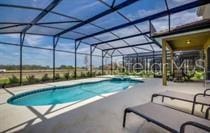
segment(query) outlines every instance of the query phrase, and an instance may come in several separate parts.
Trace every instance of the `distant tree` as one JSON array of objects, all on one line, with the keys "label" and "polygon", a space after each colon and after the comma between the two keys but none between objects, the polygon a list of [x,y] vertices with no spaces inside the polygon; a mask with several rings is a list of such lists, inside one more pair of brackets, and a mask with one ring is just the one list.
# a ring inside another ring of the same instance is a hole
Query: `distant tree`
[{"label": "distant tree", "polygon": [[58,67],[58,69],[72,69],[74,67],[70,65],[71,66],[64,65],[60,65],[62,66]]},{"label": "distant tree", "polygon": [[[50,66],[35,65],[24,65],[22,66],[24,70],[30,70],[45,69],[50,69]],[[0,69],[13,70],[18,70],[20,68],[19,65],[0,65]]]},{"label": "distant tree", "polygon": [[[23,70],[35,70],[46,69],[50,69],[50,66],[46,65],[48,66],[36,65],[23,65]],[[0,64],[0,69],[13,70],[19,70],[20,66],[18,65],[6,65]],[[74,67],[70,65],[69,66],[67,65],[62,65],[57,68],[59,69],[73,69]]]},{"label": "distant tree", "polygon": [[57,68],[59,69],[66,69],[68,67],[65,65],[61,65],[61,66]]}]

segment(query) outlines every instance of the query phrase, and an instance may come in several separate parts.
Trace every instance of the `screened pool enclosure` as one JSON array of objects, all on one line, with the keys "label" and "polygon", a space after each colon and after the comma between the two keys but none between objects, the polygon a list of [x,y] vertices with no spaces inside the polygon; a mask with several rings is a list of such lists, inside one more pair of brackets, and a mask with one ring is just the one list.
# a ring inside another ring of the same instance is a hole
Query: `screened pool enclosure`
[{"label": "screened pool enclosure", "polygon": [[[113,74],[115,69],[123,70],[124,58],[131,54],[140,54],[142,58],[146,52],[151,58],[155,58],[156,53],[161,53],[162,43],[155,38],[163,33],[171,34],[177,27],[204,20],[201,16],[197,15],[197,11],[199,7],[210,3],[210,0],[185,0],[181,1],[173,0],[0,0],[0,51],[1,59],[0,63],[1,67],[0,78],[5,79],[15,75],[19,80],[19,84],[22,84],[27,77],[36,73],[39,77],[43,77],[46,73],[54,82],[58,77],[57,73],[65,75],[68,71],[76,78],[87,72],[91,76],[106,74]],[[36,68],[40,69],[37,72]]]}]

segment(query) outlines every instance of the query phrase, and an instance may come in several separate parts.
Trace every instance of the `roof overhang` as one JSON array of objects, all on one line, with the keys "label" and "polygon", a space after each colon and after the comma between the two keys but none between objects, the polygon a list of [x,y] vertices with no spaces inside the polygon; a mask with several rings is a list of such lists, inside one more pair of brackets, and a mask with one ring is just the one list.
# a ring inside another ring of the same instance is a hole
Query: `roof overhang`
[{"label": "roof overhang", "polygon": [[[170,32],[167,32],[152,36],[155,38],[161,45],[163,40],[167,41],[174,51],[178,51],[195,50],[199,50],[203,49],[203,46],[210,37],[210,20],[202,20],[202,21],[189,25],[182,26],[177,28]],[[186,43],[188,40],[188,44]]]}]

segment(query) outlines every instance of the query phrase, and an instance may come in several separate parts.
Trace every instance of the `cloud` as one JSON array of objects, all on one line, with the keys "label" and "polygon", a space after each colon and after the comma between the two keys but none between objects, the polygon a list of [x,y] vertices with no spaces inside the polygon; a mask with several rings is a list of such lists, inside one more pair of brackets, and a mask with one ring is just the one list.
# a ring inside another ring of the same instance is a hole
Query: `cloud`
[{"label": "cloud", "polygon": [[187,1],[190,1],[188,0],[171,0],[177,3],[183,3]]},{"label": "cloud", "polygon": [[130,27],[123,28],[112,32],[114,33],[121,37],[124,37],[130,35],[139,33],[139,32],[134,26],[130,26]]},{"label": "cloud", "polygon": [[74,43],[62,42],[58,42],[56,49],[62,50],[73,51],[74,51]]},{"label": "cloud", "polygon": [[19,39],[20,38],[19,34],[8,34],[4,35],[1,35],[7,37],[14,39]]},{"label": "cloud", "polygon": [[98,49],[95,49],[94,53],[92,54],[95,55],[101,55],[102,51]]},{"label": "cloud", "polygon": [[109,42],[110,45],[114,47],[127,46],[127,45],[124,41],[120,40],[112,42]]},{"label": "cloud", "polygon": [[85,0],[83,4],[80,8],[77,9],[80,10],[86,10],[94,7],[100,4],[100,2],[99,1],[91,2],[86,3]]},{"label": "cloud", "polygon": [[92,8],[94,8],[100,4],[98,1],[93,2],[85,1],[77,1],[81,3],[78,4],[79,8],[75,8],[74,10],[71,10],[71,13],[74,14],[79,14],[81,12],[87,11]]},{"label": "cloud", "polygon": [[196,12],[195,8],[194,10],[190,10],[183,12],[178,13],[171,16],[172,21],[171,19],[172,24],[176,25],[179,26],[177,25],[182,25],[188,23],[194,22],[202,19],[202,17],[198,17],[196,13]]},{"label": "cloud", "polygon": [[91,54],[90,53],[90,47],[88,46],[84,46],[86,47],[80,47],[78,48],[78,52],[83,53]]},{"label": "cloud", "polygon": [[4,34],[0,35],[0,42],[6,42],[10,43],[19,44],[20,40],[19,42],[20,35],[18,34]]},{"label": "cloud", "polygon": [[136,44],[148,42],[147,41],[145,38],[146,37],[141,36],[137,36],[139,37],[136,37],[125,39],[128,43],[129,41],[129,44]]},{"label": "cloud", "polygon": [[[176,28],[174,27],[180,26],[186,24],[187,24],[201,20],[202,20],[202,17],[197,16],[196,11],[194,8],[193,10],[189,10],[182,12],[171,15],[171,28]],[[159,32],[168,30],[168,17],[166,17],[168,16],[157,19],[153,20],[152,23],[156,29],[158,33]]]},{"label": "cloud", "polygon": [[[25,37],[24,43],[28,45],[33,46],[43,45],[42,41],[43,42],[45,38],[44,36],[32,35],[28,35],[28,33]],[[1,40],[5,41],[3,42],[9,42],[7,41],[11,39],[13,40],[17,42],[15,43],[19,43],[20,35],[21,34],[4,34],[6,35],[2,35],[0,36],[5,38]]]},{"label": "cloud", "polygon": [[31,46],[35,46],[40,45],[43,40],[44,37],[43,36],[31,35],[26,35],[25,39],[25,43],[31,45]]},{"label": "cloud", "polygon": [[109,33],[106,33],[95,36],[95,38],[97,38],[101,40],[108,40],[118,38],[112,34],[108,32]]},{"label": "cloud", "polygon": [[[194,9],[188,10],[174,14],[171,15],[171,25],[175,27],[175,26],[179,26],[184,24],[189,23],[203,19],[201,18],[203,17],[198,17],[196,13],[197,9],[195,7]],[[168,17],[166,16],[153,20],[152,22],[156,29],[158,29],[158,31],[160,31],[168,28]],[[137,11],[139,13],[137,14],[128,14],[129,17],[134,19],[141,18],[145,16],[146,16],[159,12],[159,9],[153,10],[152,9],[150,10],[141,9]],[[149,25],[145,23],[139,23],[141,24],[137,24],[140,29],[144,28],[149,29]],[[174,2],[179,3],[186,3],[187,0],[173,0]],[[122,34],[126,33],[127,32],[122,32],[121,34]],[[126,31],[129,32],[129,29]]]},{"label": "cloud", "polygon": [[70,59],[74,59],[74,53],[73,52],[71,53],[64,52],[56,51],[55,56],[56,54],[56,61],[57,59],[61,60],[59,59],[66,60],[67,58]]},{"label": "cloud", "polygon": [[161,11],[160,9],[153,9],[147,10],[143,9],[139,9],[135,14],[135,12],[131,13],[133,12],[127,14],[126,16],[131,20],[135,20],[139,18],[143,18],[143,17],[157,13]]}]

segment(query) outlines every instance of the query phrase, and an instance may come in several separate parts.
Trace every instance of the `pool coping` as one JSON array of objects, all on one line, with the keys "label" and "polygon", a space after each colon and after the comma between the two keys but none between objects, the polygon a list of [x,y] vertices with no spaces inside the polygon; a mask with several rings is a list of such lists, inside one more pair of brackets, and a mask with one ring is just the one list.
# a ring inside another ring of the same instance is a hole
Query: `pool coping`
[{"label": "pool coping", "polygon": [[[21,92],[17,94],[15,94],[15,95],[8,98],[7,97],[6,103],[11,105],[20,106],[24,106],[24,105],[18,105],[10,103],[12,100],[17,99],[23,97],[27,95],[30,95],[36,93],[47,91],[52,89],[56,87],[56,89],[62,89],[62,88],[75,86],[82,85],[86,84],[97,83],[110,80],[115,79],[127,80],[130,79],[128,80],[139,81],[137,82],[142,83],[145,81],[141,78],[127,77],[115,77],[111,76],[113,77],[103,77],[103,79],[100,79],[96,81],[92,80],[94,81],[82,81],[77,83],[62,85],[49,86],[43,87],[38,88],[34,90],[34,89],[23,92]],[[49,105],[30,105],[33,106],[51,106]],[[134,84],[134,86],[129,86],[125,88],[129,89],[135,86]],[[116,93],[115,92],[112,92],[112,93]],[[116,92],[117,93],[118,93],[120,92]],[[96,94],[99,95],[101,94]],[[58,103],[61,104],[63,103]],[[25,107],[26,106],[28,105],[25,105]]]}]

